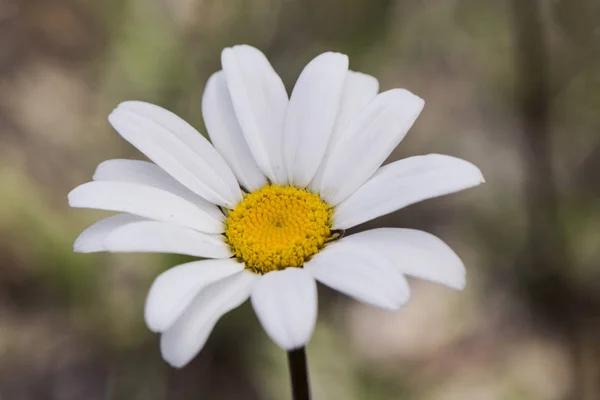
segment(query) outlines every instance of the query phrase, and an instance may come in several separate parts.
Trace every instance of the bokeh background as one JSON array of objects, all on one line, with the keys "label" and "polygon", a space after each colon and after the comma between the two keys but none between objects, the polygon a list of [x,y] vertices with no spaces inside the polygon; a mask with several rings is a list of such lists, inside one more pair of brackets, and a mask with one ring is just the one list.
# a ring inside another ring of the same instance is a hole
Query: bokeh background
[{"label": "bokeh background", "polygon": [[185,369],[173,370],[160,359],[158,337],[145,329],[142,307],[150,284],[157,273],[184,260],[173,256],[151,255],[72,254],[72,244],[78,233],[105,213],[67,208],[66,193],[90,178],[96,165],[105,159],[143,157],[112,130],[105,117],[122,100],[137,99],[156,103],[174,111],[204,132],[200,102],[206,78],[220,67],[221,48],[247,42],[264,50],[290,90],[303,65],[320,52],[333,49],[349,54],[352,69],[378,76],[382,90],[403,86],[425,98],[426,106],[415,126],[389,160],[435,152],[466,158],[482,168],[487,185],[413,206],[358,227],[401,226],[427,230],[446,240],[466,262],[469,284],[463,293],[413,279],[413,301],[398,313],[377,311],[320,287],[320,313],[316,332],[307,349],[314,399],[494,400],[499,399],[600,400],[600,1],[591,0],[0,0],[0,400],[91,400],[286,399],[290,396],[285,354],[266,338],[248,304],[223,317],[201,354]]}]

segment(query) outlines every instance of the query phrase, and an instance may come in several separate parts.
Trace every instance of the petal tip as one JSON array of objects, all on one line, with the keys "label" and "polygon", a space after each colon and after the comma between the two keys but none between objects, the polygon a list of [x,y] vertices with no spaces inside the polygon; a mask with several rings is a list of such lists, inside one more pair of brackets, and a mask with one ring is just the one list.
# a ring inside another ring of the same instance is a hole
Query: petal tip
[{"label": "petal tip", "polygon": [[90,251],[86,251],[85,245],[83,244],[79,238],[77,238],[74,243],[73,246],[73,252],[76,253],[87,253]]},{"label": "petal tip", "polygon": [[123,109],[135,110],[137,108],[150,106],[151,107],[159,107],[155,105],[154,104],[139,100],[125,100],[127,101],[120,102],[117,106],[115,110],[120,108]]},{"label": "petal tip", "polygon": [[348,55],[345,54],[340,52],[326,52],[328,53],[323,53],[337,58],[341,61],[349,62],[349,59]]},{"label": "petal tip", "polygon": [[245,49],[253,51],[259,51],[259,52],[261,51],[257,48],[248,44],[238,44],[231,47],[231,48],[235,50],[236,49]]},{"label": "petal tip", "polygon": [[387,92],[394,93],[395,96],[398,96],[398,99],[404,102],[408,100],[412,101],[417,109],[422,110],[423,106],[424,108],[425,100],[407,89],[401,88],[395,88],[397,89],[392,89]]},{"label": "petal tip", "polygon": [[158,320],[154,318],[153,314],[148,311],[148,307],[146,307],[144,314],[144,320],[148,329],[152,332],[155,333],[161,333],[167,328],[161,324]]},{"label": "petal tip", "polygon": [[412,116],[413,122],[423,110],[425,104],[425,100],[417,95],[406,89],[402,88],[394,88],[380,93],[375,99],[379,98],[380,104],[386,104],[391,105],[407,112]]},{"label": "petal tip", "polygon": [[166,351],[162,349],[162,345],[161,347],[161,353],[163,360],[169,364],[172,367],[176,369],[181,369],[191,361],[191,359],[183,358],[179,358],[175,356],[170,356]]},{"label": "petal tip", "polygon": [[118,123],[118,119],[121,113],[121,111],[119,108],[119,106],[116,107],[116,108],[111,111],[107,118],[110,124],[114,127],[115,127],[115,124]]},{"label": "petal tip", "polygon": [[[376,305],[376,307],[388,311],[397,312],[404,308],[408,303],[410,299],[410,292],[400,298],[394,299],[389,299],[387,303],[383,303]],[[374,305],[375,304],[365,303],[366,304]]]},{"label": "petal tip", "polygon": [[358,77],[363,80],[366,81],[370,81],[371,86],[376,88],[374,92],[375,96],[376,95],[379,89],[379,82],[377,78],[371,75],[358,71],[348,71],[351,76]]},{"label": "petal tip", "polygon": [[229,57],[234,56],[234,53],[238,52],[252,52],[264,56],[264,53],[256,47],[246,44],[238,44],[230,47],[224,48],[221,53],[221,59],[223,63],[223,57]]},{"label": "petal tip", "polygon": [[347,70],[349,65],[349,57],[345,54],[337,52],[326,52],[320,54],[317,56],[307,64],[307,67],[312,64],[328,63],[331,67],[335,66]]},{"label": "petal tip", "polygon": [[82,186],[78,186],[70,191],[67,195],[67,198],[69,206],[73,208],[77,208],[79,207],[77,204],[76,197],[79,187],[81,187]]},{"label": "petal tip", "polygon": [[486,181],[480,169],[474,164],[469,162],[473,170],[474,180],[477,182],[473,185],[476,186],[486,183]]},{"label": "petal tip", "polygon": [[231,47],[225,47],[221,52],[221,61],[223,62],[225,58],[229,57],[231,54],[233,50]]},{"label": "petal tip", "polygon": [[466,274],[463,274],[460,279],[457,280],[457,281],[447,285],[449,287],[455,290],[460,291],[464,290],[466,286],[467,281],[466,278]]},{"label": "petal tip", "polygon": [[84,253],[81,248],[82,247],[78,240],[76,240],[73,245],[73,252],[76,253]]}]

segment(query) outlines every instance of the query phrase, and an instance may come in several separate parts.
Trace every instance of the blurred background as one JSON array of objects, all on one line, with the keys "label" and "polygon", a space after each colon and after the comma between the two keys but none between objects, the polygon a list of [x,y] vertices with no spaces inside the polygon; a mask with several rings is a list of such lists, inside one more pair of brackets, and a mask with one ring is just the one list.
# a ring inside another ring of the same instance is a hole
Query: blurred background
[{"label": "blurred background", "polygon": [[66,193],[90,178],[96,165],[107,158],[143,158],[111,129],[105,117],[120,101],[134,99],[154,102],[175,112],[204,132],[200,103],[206,78],[220,67],[221,48],[246,42],[264,50],[290,90],[303,66],[318,53],[331,49],[349,54],[352,68],[378,77],[382,90],[403,86],[427,100],[425,109],[410,133],[388,161],[417,154],[444,153],[470,160],[481,168],[488,183],[478,188],[415,205],[361,226],[357,230],[382,226],[418,228],[439,235],[461,255],[468,269],[468,287],[463,293],[413,279],[413,301],[396,314],[364,306],[320,286],[320,313],[316,333],[307,348],[314,399],[494,400],[498,399],[581,400],[600,398],[600,1],[590,0],[0,0],[0,400],[86,400],[289,399],[286,355],[265,336],[248,304],[222,318],[201,354],[186,369],[174,370],[161,360],[157,338],[143,323],[143,305],[150,283],[159,272],[184,260],[170,255],[72,254],[72,244],[78,233],[105,213],[67,208]]}]

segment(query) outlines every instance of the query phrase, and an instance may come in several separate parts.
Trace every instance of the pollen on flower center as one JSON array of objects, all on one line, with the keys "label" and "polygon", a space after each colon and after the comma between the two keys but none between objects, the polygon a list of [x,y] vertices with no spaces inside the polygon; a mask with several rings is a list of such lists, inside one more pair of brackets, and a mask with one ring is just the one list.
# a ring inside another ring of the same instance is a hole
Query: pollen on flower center
[{"label": "pollen on flower center", "polygon": [[300,267],[313,255],[320,251],[328,240],[332,239],[331,226],[332,208],[321,200],[319,196],[302,189],[272,185],[267,185],[260,189],[249,194],[230,213],[226,221],[225,237],[237,259],[244,262],[246,267],[257,273],[265,273],[290,267]]}]

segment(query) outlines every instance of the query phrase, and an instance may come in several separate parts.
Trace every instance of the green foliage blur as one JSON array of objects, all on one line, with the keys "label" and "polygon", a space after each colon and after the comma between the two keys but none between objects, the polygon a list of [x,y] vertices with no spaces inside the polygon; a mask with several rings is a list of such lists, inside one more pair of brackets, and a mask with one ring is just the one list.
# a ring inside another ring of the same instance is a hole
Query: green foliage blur
[{"label": "green foliage blur", "polygon": [[321,51],[334,50],[349,54],[351,69],[377,76],[382,90],[403,86],[426,100],[426,108],[410,133],[388,161],[419,154],[442,153],[467,159],[480,167],[488,183],[478,188],[415,205],[358,227],[400,226],[426,230],[442,237],[463,258],[468,270],[468,288],[462,292],[412,280],[413,299],[403,311],[393,313],[376,310],[319,287],[320,314],[315,335],[307,347],[314,399],[431,400],[594,400],[600,396],[600,2],[591,0],[0,0],[0,400],[90,400],[289,399],[285,354],[266,338],[248,304],[222,318],[201,354],[186,369],[174,370],[161,360],[157,336],[147,330],[143,321],[144,300],[151,282],[160,271],[183,262],[184,258],[152,254],[73,254],[72,244],[79,232],[106,213],[67,208],[66,193],[91,178],[95,166],[108,158],[143,158],[112,130],[105,117],[121,100],[150,101],[170,109],[204,132],[200,102],[206,79],[220,68],[220,51],[225,46],[246,43],[264,50],[290,91],[303,66]]}]

